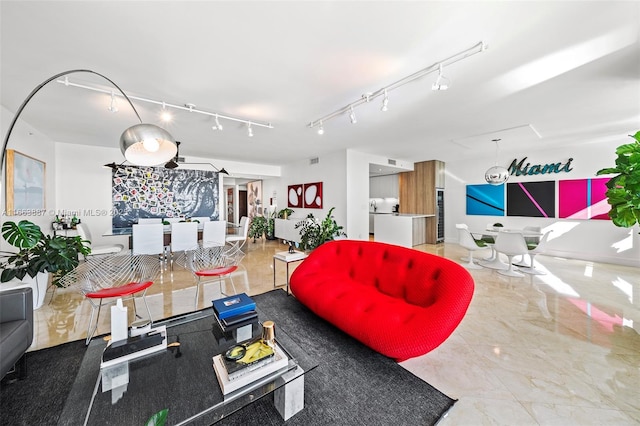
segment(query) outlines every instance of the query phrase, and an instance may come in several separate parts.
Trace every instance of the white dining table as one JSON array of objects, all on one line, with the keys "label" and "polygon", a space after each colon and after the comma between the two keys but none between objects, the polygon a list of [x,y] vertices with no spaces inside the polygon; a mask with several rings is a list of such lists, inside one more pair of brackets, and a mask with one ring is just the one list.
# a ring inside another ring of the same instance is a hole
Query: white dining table
[{"label": "white dining table", "polygon": [[[508,228],[488,228],[482,231],[470,230],[470,232],[474,237],[477,235],[488,235],[497,237],[500,232],[520,233],[525,237],[540,237],[544,234],[540,232],[531,230]],[[494,254],[493,259],[479,261],[478,264],[481,266],[492,269],[508,269],[509,265],[503,262],[500,258],[499,253],[493,246],[493,244],[486,244],[493,250]]]}]

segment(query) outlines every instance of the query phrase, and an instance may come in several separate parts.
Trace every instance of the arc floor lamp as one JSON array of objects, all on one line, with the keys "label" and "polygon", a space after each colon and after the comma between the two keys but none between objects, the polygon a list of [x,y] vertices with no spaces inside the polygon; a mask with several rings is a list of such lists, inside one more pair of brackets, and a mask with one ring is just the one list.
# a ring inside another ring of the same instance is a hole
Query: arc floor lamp
[{"label": "arc floor lamp", "polygon": [[88,73],[96,75],[106,80],[117,89],[128,102],[135,113],[140,123],[130,127],[123,132],[120,141],[120,148],[127,161],[135,165],[148,166],[155,166],[166,162],[175,157],[177,148],[174,138],[165,130],[153,124],[144,123],[130,99],[115,82],[102,74],[88,69],[74,69],[57,74],[47,79],[36,87],[32,91],[22,103],[18,109],[9,127],[3,143],[3,147],[0,159],[0,167],[4,166],[7,145],[13,129],[19,117],[26,106],[36,93],[50,82],[57,79],[73,73]]}]

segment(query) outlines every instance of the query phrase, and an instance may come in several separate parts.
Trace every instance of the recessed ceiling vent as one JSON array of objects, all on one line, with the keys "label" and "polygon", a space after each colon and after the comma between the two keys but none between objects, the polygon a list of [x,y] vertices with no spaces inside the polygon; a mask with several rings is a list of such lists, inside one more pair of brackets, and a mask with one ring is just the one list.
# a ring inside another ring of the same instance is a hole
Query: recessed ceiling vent
[{"label": "recessed ceiling vent", "polygon": [[310,165],[314,165],[319,163],[319,157],[315,157],[310,159]]},{"label": "recessed ceiling vent", "polygon": [[388,159],[388,164],[390,165],[394,165],[395,167],[396,163],[396,160],[390,159]]}]

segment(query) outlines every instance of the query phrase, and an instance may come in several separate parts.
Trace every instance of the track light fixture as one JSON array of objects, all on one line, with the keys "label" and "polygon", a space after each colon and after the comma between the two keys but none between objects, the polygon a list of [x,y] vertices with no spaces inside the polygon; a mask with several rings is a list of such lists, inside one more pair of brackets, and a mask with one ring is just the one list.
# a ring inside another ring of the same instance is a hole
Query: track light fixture
[{"label": "track light fixture", "polygon": [[352,106],[350,106],[350,110],[349,117],[352,124],[356,124],[357,122],[357,120]]},{"label": "track light fixture", "polygon": [[432,85],[432,90],[446,90],[448,89],[450,84],[450,80],[446,77],[443,75],[442,68],[442,64],[439,64],[439,72],[438,76],[436,80]]},{"label": "track light fixture", "polygon": [[322,122],[320,122],[320,125],[317,132],[319,135],[323,135],[324,134],[324,130]]},{"label": "track light fixture", "polygon": [[[219,119],[223,119],[247,124],[251,123],[254,126],[263,127],[273,129],[274,127],[271,123],[263,122],[258,122],[254,120],[249,121],[249,120],[208,111],[197,109],[195,104],[190,103],[186,103],[182,105],[178,105],[156,100],[134,96],[126,95],[127,98],[143,102],[159,105],[164,109],[171,108],[215,117],[217,129],[222,131],[222,127],[219,123]],[[61,80],[57,80],[57,82],[65,85],[102,93],[111,94],[116,99],[115,97],[124,96],[124,92],[114,92],[97,87],[76,83],[69,81],[68,77]]]},{"label": "track light fixture", "polygon": [[162,102],[162,106],[161,119],[165,122],[170,122],[172,119],[173,118],[171,113],[166,109],[166,103],[164,102]]},{"label": "track light fixture", "polygon": [[117,101],[116,101],[114,92],[112,90],[111,95],[111,100],[110,105],[108,108],[109,111],[113,113],[117,113],[118,111]]},{"label": "track light fixture", "polygon": [[349,114],[352,123],[355,123],[355,115],[353,111],[354,107],[367,103],[379,96],[384,96],[381,110],[386,112],[388,101],[388,92],[404,85],[418,80],[427,75],[436,72],[440,72],[436,81],[439,87],[437,90],[445,90],[450,84],[450,80],[441,74],[444,66],[449,66],[464,59],[487,50],[487,45],[482,40],[474,46],[433,64],[414,73],[404,77],[374,92],[368,93],[355,101],[335,111],[309,123],[308,127],[313,128],[331,119],[344,114]]},{"label": "track light fixture", "polygon": [[217,113],[215,116],[215,125],[213,126],[212,127],[213,130],[223,130],[223,126],[220,124]]},{"label": "track light fixture", "polygon": [[247,125],[247,133],[248,137],[253,137],[252,123],[250,122],[248,122]]}]

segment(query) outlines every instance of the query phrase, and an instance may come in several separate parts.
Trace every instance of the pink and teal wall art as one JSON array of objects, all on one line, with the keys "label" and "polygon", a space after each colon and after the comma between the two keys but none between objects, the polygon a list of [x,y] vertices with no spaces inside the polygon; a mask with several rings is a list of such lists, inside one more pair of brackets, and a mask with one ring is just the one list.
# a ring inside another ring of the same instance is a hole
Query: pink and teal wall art
[{"label": "pink and teal wall art", "polygon": [[505,212],[505,184],[495,186],[487,184],[481,184],[479,185],[466,185],[466,215],[473,215],[504,216]]},{"label": "pink and teal wall art", "polygon": [[606,184],[610,178],[596,178],[592,179],[560,180],[558,184],[559,186],[559,217],[569,219],[590,219],[609,220],[608,213],[610,209],[605,193],[607,189]]}]

